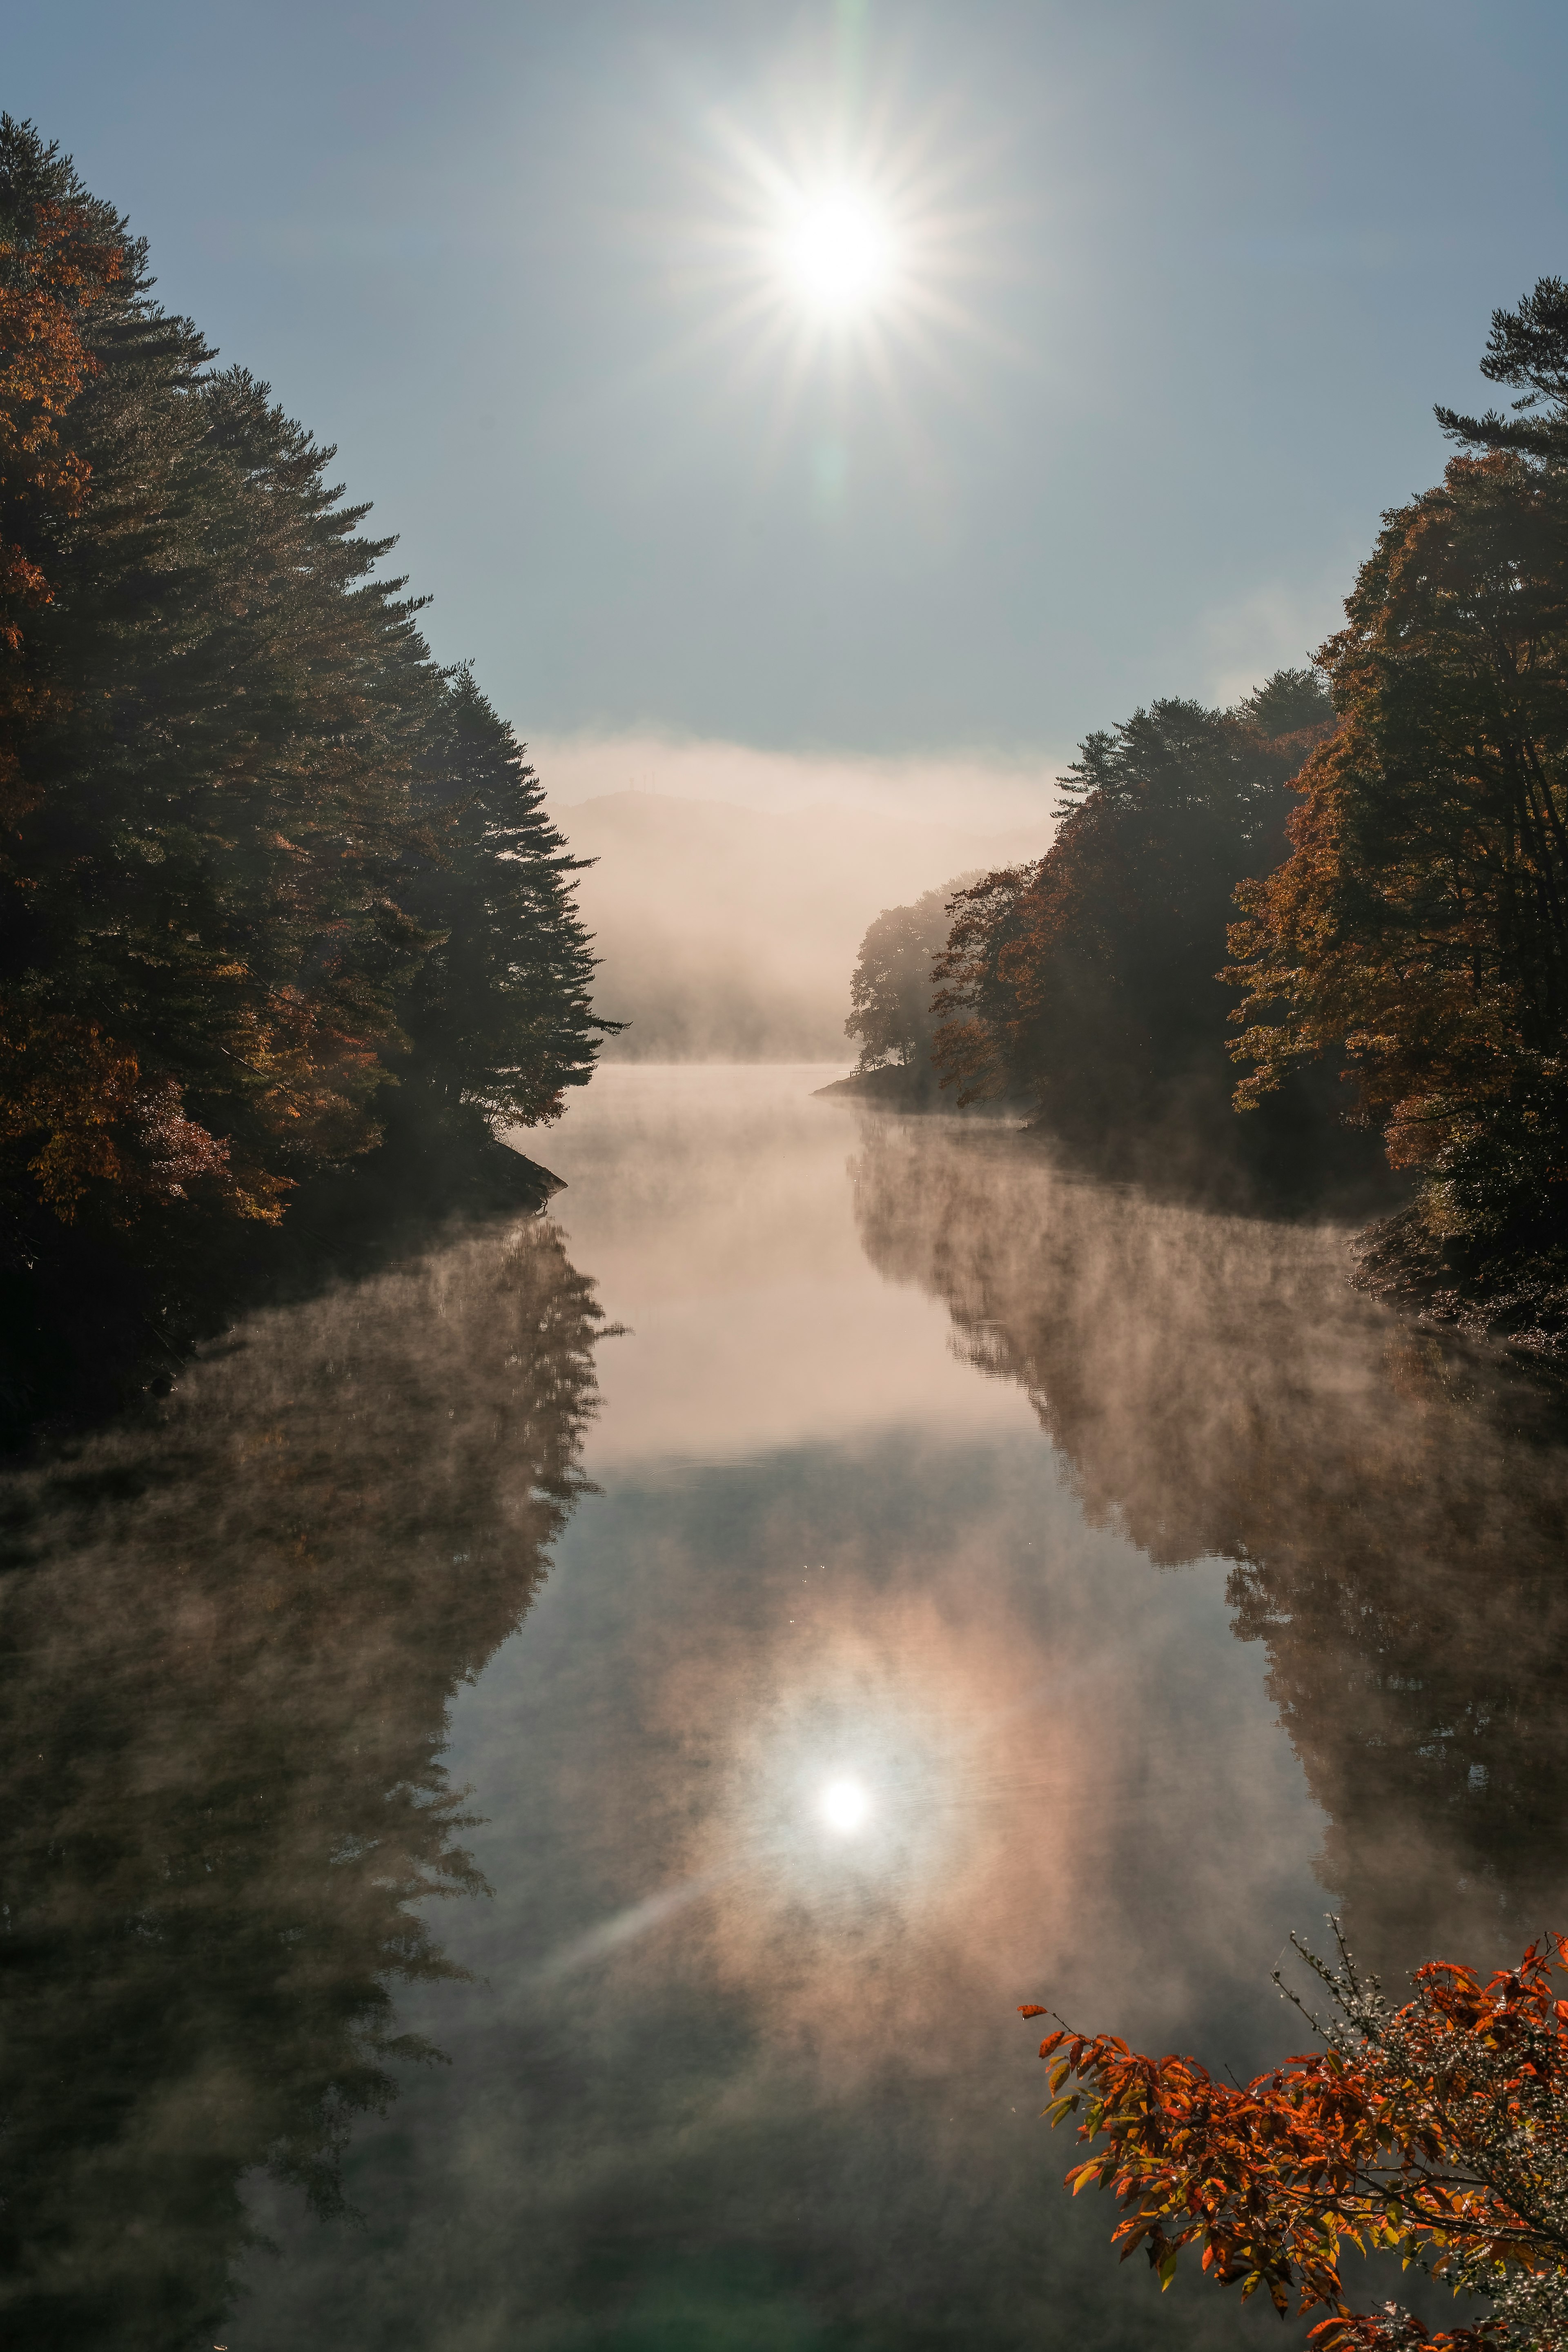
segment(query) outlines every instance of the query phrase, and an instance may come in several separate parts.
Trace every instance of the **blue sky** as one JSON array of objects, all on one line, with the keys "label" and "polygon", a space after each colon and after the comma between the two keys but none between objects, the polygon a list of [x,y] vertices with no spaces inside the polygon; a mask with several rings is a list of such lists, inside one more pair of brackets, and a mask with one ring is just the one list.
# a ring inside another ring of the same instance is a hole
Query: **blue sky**
[{"label": "blue sky", "polygon": [[[400,542],[441,656],[471,656],[494,698],[526,734],[719,739],[784,752],[1052,755],[1160,692],[1225,698],[1322,635],[1384,509],[1436,477],[1446,454],[1430,404],[1485,397],[1475,366],[1492,307],[1568,264],[1563,104],[1568,82],[1568,9],[1517,1],[872,0],[869,5],[719,0],[388,0],[381,5],[54,0],[9,14],[0,96],[72,152],[85,178],[150,238],[161,292],[341,452],[337,471]],[[755,308],[779,289],[735,238],[753,211],[756,161],[818,156],[837,137],[839,173],[890,176],[926,244],[940,316],[889,323],[875,351]]]}]

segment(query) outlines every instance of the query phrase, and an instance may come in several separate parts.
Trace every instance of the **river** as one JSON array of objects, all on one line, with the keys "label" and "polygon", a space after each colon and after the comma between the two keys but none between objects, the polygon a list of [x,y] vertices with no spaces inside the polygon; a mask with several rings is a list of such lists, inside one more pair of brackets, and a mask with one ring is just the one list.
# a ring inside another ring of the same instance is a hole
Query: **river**
[{"label": "river", "polygon": [[1300,2344],[1306,2328],[1109,2254],[1110,2208],[1059,2189],[1073,2147],[1039,2120],[1045,2084],[1021,2001],[1248,2074],[1302,2041],[1269,1971],[1335,1909],[1362,1960],[1392,1978],[1435,1954],[1492,1963],[1568,1916],[1567,1454],[1536,1394],[1350,1292],[1342,1231],[1219,1215],[1073,1175],[1002,1123],[893,1118],[813,1096],[827,1070],[614,1066],[535,1149],[567,1180],[549,1218],[460,1233],[355,1287],[249,1318],[150,1411],[6,1477],[4,1659],[8,2342],[132,2352],[870,2352]]}]

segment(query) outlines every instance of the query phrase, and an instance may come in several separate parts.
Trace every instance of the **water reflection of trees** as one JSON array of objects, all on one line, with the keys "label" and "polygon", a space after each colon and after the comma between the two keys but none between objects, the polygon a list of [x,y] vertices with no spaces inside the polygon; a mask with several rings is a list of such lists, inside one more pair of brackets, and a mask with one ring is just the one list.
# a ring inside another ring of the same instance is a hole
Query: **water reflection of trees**
[{"label": "water reflection of trees", "polygon": [[230,2263],[247,2241],[240,2176],[266,2162],[328,2210],[340,2201],[337,2161],[356,2117],[395,2096],[396,2062],[437,2054],[398,2031],[390,1986],[453,1973],[418,1905],[480,1884],[459,1839],[467,1819],[441,1766],[448,1697],[520,1622],[577,1495],[598,1310],[550,1225],[462,1239],[423,1261],[317,1303],[261,1318],[231,1353],[197,1366],[155,1423],[108,1434],[1,1489],[11,1563],[3,1601],[4,2115],[6,2333],[14,2343],[164,2347],[221,2337]]},{"label": "water reflection of trees", "polygon": [[1451,1943],[1481,1958],[1517,1947],[1546,1916],[1568,1926],[1568,1450],[1543,1399],[1453,1352],[1345,1290],[1343,1237],[1153,1202],[1134,1190],[1075,1181],[1021,1139],[893,1125],[869,1128],[856,1170],[858,1213],[866,1251],[885,1276],[931,1290],[950,1307],[959,1350],[981,1370],[1024,1385],[1093,1523],[1113,1527],[1163,1566],[1217,1555],[1229,1560],[1237,1635],[1266,1644],[1271,1693],[1330,1825],[1321,1868],[1368,1957],[1394,1970]]}]

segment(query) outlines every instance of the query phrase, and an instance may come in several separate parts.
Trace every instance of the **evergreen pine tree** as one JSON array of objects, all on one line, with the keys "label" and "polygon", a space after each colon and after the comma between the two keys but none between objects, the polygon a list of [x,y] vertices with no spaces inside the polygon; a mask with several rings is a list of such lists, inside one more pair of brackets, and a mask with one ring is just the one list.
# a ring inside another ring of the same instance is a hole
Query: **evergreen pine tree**
[{"label": "evergreen pine tree", "polygon": [[123,1219],[138,1207],[197,1195],[251,1216],[276,1218],[289,1185],[312,1166],[369,1147],[381,1050],[394,1039],[393,993],[422,942],[390,893],[408,817],[409,782],[439,686],[399,583],[369,577],[391,542],[366,540],[323,476],[329,457],[241,371],[216,373],[198,331],[152,301],[144,251],[84,195],[69,166],[20,126],[0,126],[0,203],[22,247],[50,206],[86,215],[117,247],[119,268],[79,327],[89,366],[62,420],[85,487],[66,500],[7,482],[0,531],[22,542],[48,585],[12,655],[23,707],[11,724],[10,901],[0,971],[5,1131],[39,1196],[59,1213]]},{"label": "evergreen pine tree", "polygon": [[1451,459],[1442,483],[1390,513],[1320,659],[1342,724],[1304,768],[1288,861],[1246,890],[1233,941],[1247,1026],[1237,1053],[1257,1066],[1237,1093],[1244,1105],[1268,1096],[1286,1072],[1343,1048],[1363,1119],[1381,1135],[1392,1164],[1415,1171],[1417,1199],[1373,1243],[1366,1271],[1376,1285],[1439,1294],[1447,1307],[1560,1348],[1568,1327],[1568,286],[1543,278],[1513,311],[1497,311],[1482,372],[1521,393],[1509,417],[1436,412],[1445,430],[1475,451]]},{"label": "evergreen pine tree", "polygon": [[62,1227],[74,1231],[79,1266],[195,1265],[236,1220],[277,1223],[300,1184],[372,1153],[405,1080],[416,1102],[493,1124],[548,1120],[591,1070],[596,1029],[588,998],[593,960],[572,897],[576,864],[543,814],[538,782],[468,673],[444,674],[429,656],[413,600],[328,474],[331,457],[245,370],[219,370],[196,327],[154,301],[145,247],[28,124],[0,121],[0,1223],[16,1322],[48,1323],[33,1268],[68,1262]]},{"label": "evergreen pine tree", "polygon": [[400,1011],[411,1045],[406,1083],[423,1090],[449,1114],[467,1108],[491,1123],[536,1124],[559,1115],[566,1088],[585,1083],[592,1072],[595,1034],[615,1026],[594,1016],[589,993],[595,961],[573,897],[571,877],[588,862],[574,858],[544,812],[542,787],[512,735],[464,667],[447,681],[414,787],[415,826],[398,900],[436,941],[412,975]]}]

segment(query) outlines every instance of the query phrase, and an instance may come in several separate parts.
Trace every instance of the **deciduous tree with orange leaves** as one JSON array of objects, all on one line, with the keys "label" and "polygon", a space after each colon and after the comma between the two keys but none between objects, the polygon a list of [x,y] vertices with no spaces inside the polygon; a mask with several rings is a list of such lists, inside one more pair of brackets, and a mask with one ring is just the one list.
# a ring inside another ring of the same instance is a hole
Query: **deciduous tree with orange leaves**
[{"label": "deciduous tree with orange leaves", "polygon": [[[1392,2009],[1375,1979],[1360,1977],[1335,1921],[1336,1966],[1297,1948],[1323,1982],[1337,2013],[1321,2033],[1321,2045],[1240,2087],[1217,2081],[1193,2057],[1142,2055],[1111,2035],[1081,2035],[1058,2022],[1039,2051],[1051,2066],[1052,2124],[1076,2119],[1079,2138],[1094,2150],[1067,2176],[1071,2189],[1109,2189],[1123,2208],[1112,2237],[1124,2260],[1142,2248],[1165,2286],[1189,2251],[1215,2282],[1267,2293],[1279,2312],[1327,2310],[1310,2335],[1322,2352],[1560,2352],[1568,2342],[1568,2001],[1557,1997],[1554,1971],[1568,1967],[1568,1939],[1554,1936],[1528,1948],[1517,1967],[1483,1979],[1465,1966],[1434,1961],[1415,1972],[1414,1998]],[[1399,2305],[1353,2312],[1341,2273],[1344,2249],[1395,2253],[1455,2290],[1489,2299],[1485,2316],[1436,2336]]]},{"label": "deciduous tree with orange leaves", "polygon": [[15,718],[26,608],[50,602],[53,590],[31,544],[46,507],[65,517],[79,515],[91,470],[80,452],[61,443],[61,417],[98,364],[81,338],[84,316],[121,275],[121,247],[88,205],[38,190],[29,204],[21,189],[0,220],[0,487],[12,535],[0,541],[0,661],[5,661],[0,721]]},{"label": "deciduous tree with orange leaves", "polygon": [[1304,768],[1288,862],[1239,893],[1245,915],[1231,935],[1244,1031],[1235,1053],[1255,1066],[1237,1091],[1238,1107],[1255,1106],[1299,1063],[1343,1052],[1365,1121],[1381,1131],[1392,1164],[1420,1172],[1416,1203],[1374,1242],[1368,1265],[1374,1279],[1415,1282],[1550,1343],[1568,1333],[1568,283],[1544,278],[1514,311],[1497,311],[1482,371],[1521,394],[1510,417],[1436,412],[1447,432],[1467,446],[1439,486],[1391,513],[1346,604],[1347,623],[1318,656],[1342,723]]}]

